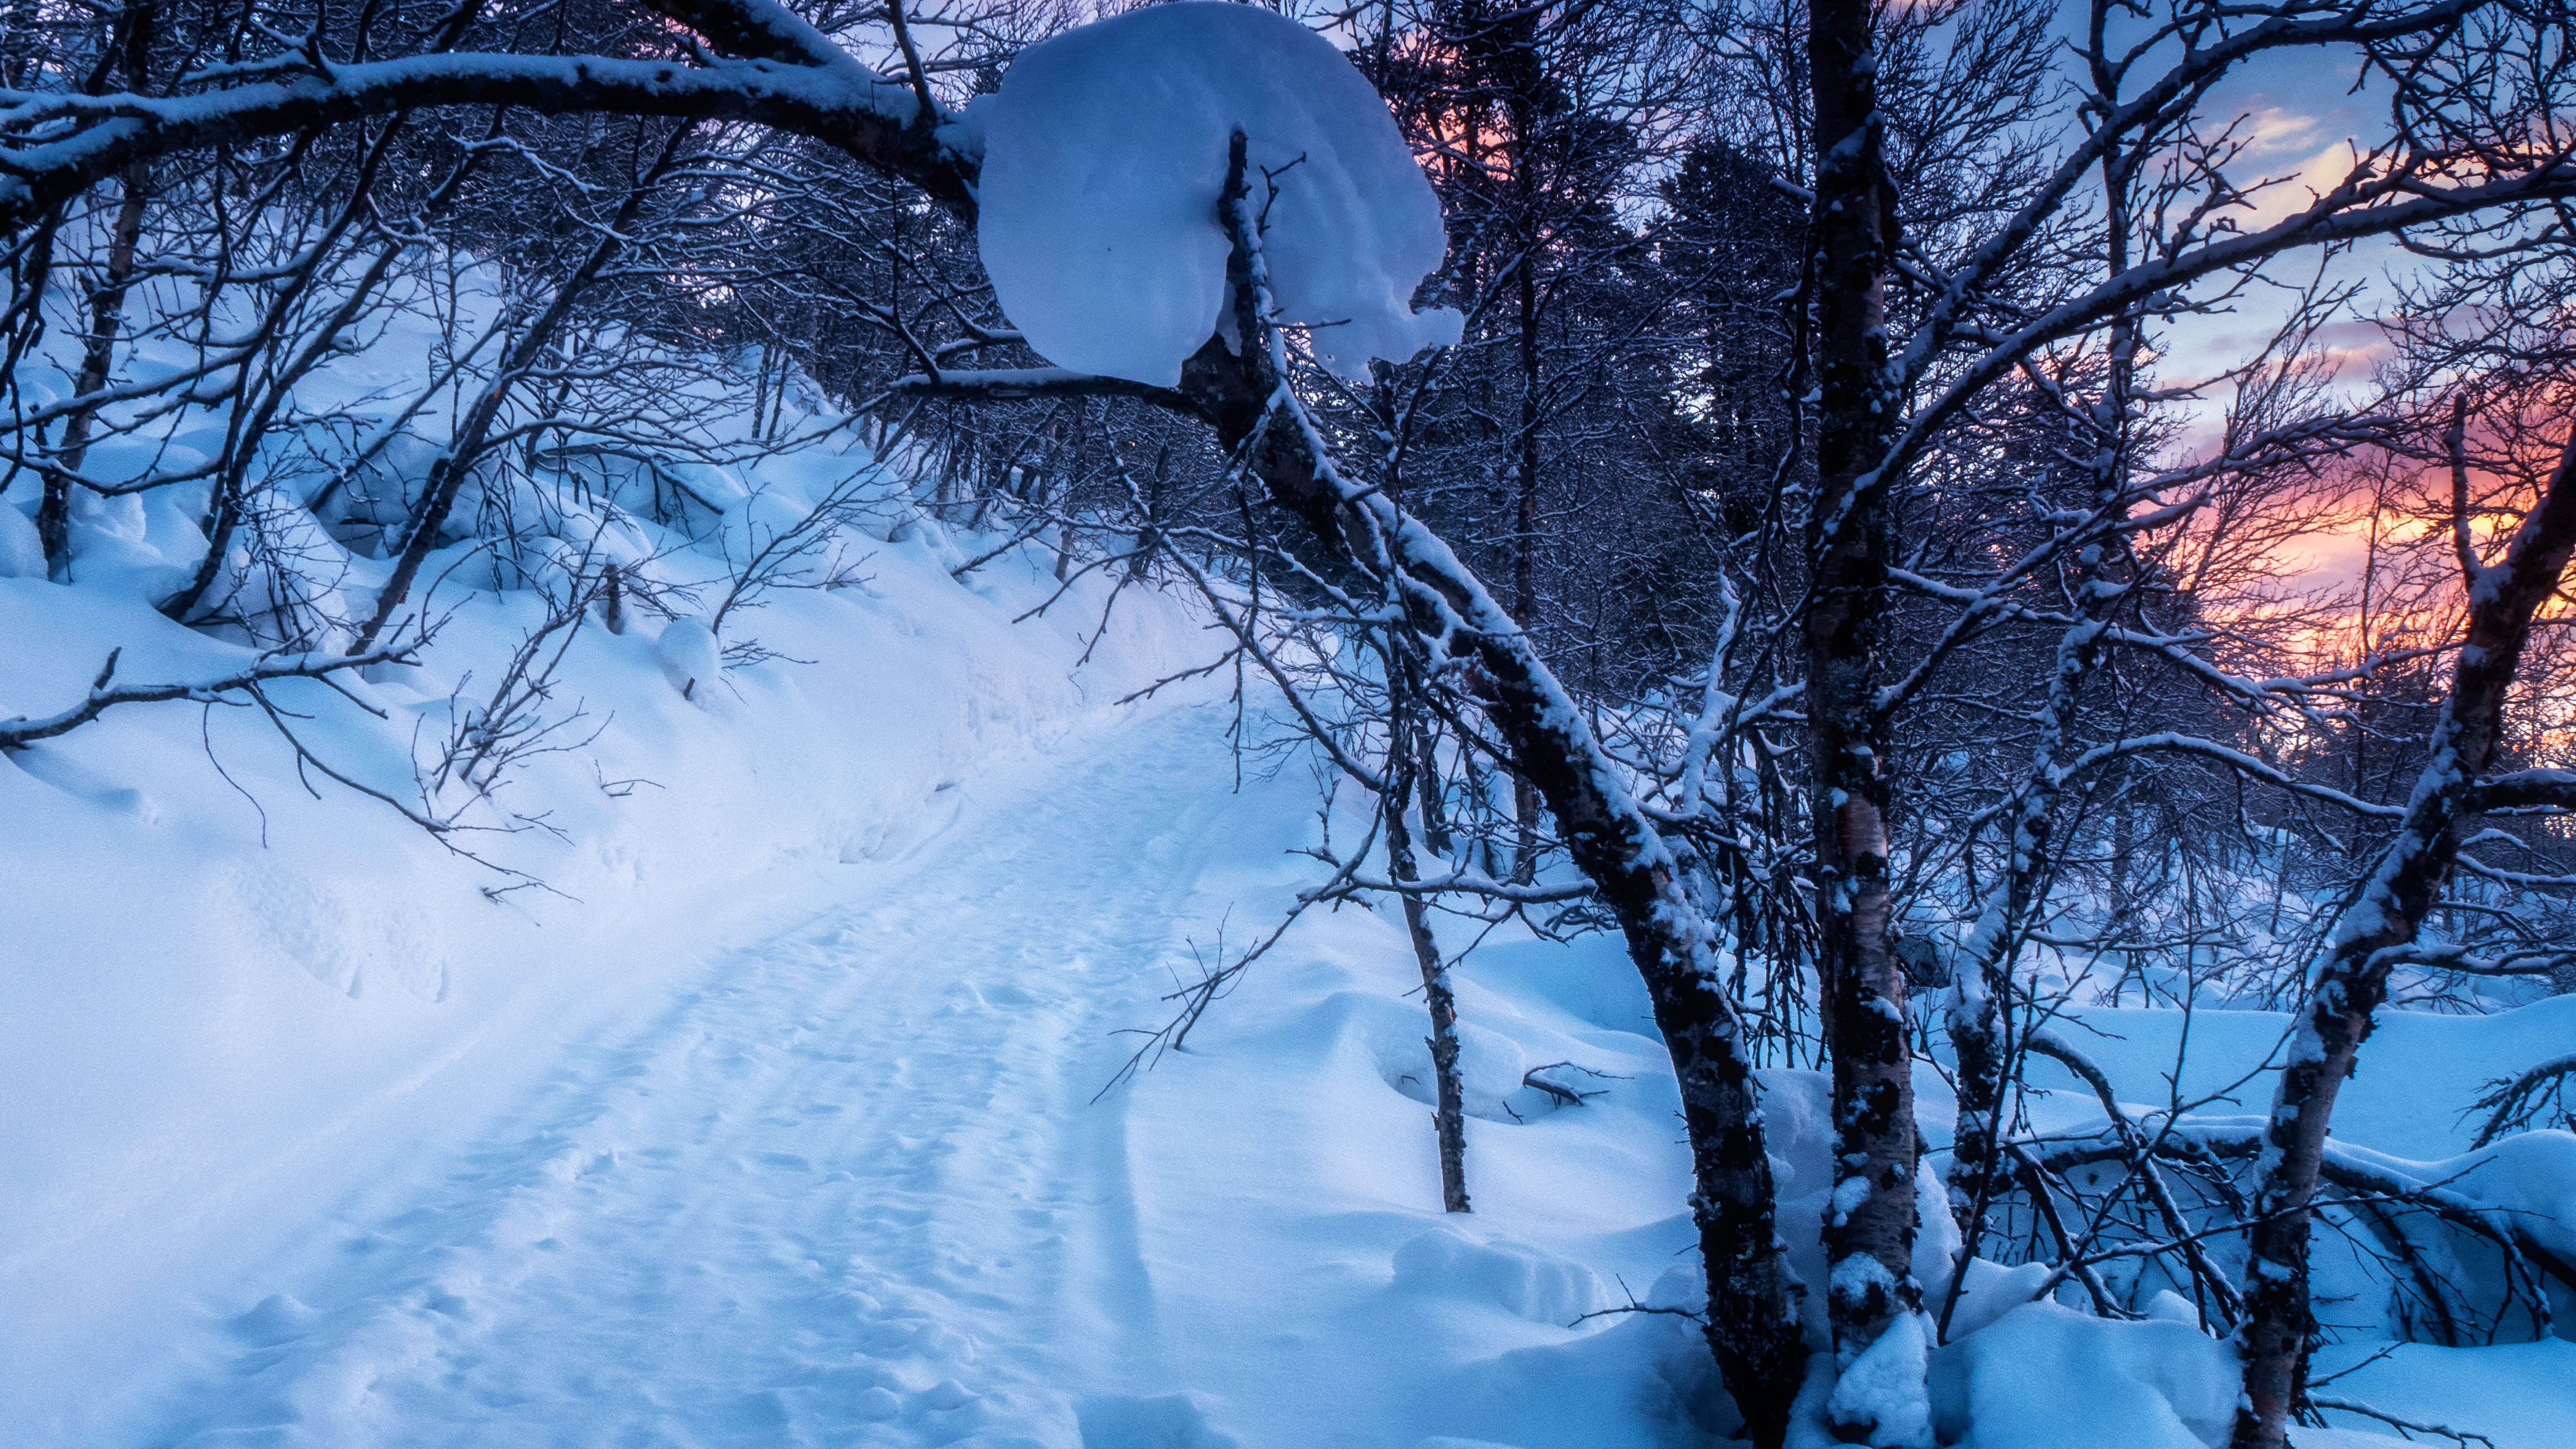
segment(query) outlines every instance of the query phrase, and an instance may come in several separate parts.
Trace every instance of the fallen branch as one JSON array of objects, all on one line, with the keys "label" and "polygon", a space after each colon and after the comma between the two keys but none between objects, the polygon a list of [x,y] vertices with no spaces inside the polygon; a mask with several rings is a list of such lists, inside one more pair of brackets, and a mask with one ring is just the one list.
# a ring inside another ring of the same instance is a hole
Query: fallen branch
[{"label": "fallen branch", "polygon": [[2421,1423],[2407,1420],[2352,1400],[2313,1394],[2308,1394],[2306,1400],[2309,1408],[2350,1413],[2382,1422],[2397,1428],[2403,1433],[2407,1431],[2426,1433],[2449,1439],[2464,1446],[2472,1441],[2494,1449],[2494,1441],[2487,1436],[2473,1431],[2456,1430],[2437,1424]]},{"label": "fallen branch", "polygon": [[2491,1109],[2491,1114],[2472,1143],[2472,1150],[2484,1148],[2513,1125],[2526,1121],[2537,1108],[2544,1086],[2548,1094],[2556,1097],[2564,1088],[2566,1077],[2576,1073],[2576,1053],[2539,1063],[2515,1078],[2494,1078],[2487,1084],[2491,1090],[2474,1103],[2470,1110]]},{"label": "fallen branch", "polygon": [[1627,1080],[1622,1077],[1573,1064],[1568,1060],[1531,1067],[1523,1076],[1523,1085],[1541,1091],[1561,1106],[1579,1106],[1591,1097],[1605,1095],[1608,1089],[1598,1089],[1587,1092],[1572,1088],[1538,1077],[1539,1072],[1561,1068],[1583,1073],[1596,1079],[1609,1080]]}]

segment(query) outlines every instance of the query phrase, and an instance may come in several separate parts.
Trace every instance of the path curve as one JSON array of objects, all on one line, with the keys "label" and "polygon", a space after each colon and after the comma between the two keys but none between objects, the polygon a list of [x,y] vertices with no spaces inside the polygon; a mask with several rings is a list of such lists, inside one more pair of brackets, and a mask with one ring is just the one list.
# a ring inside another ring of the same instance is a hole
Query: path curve
[{"label": "path curve", "polygon": [[331,1224],[341,1251],[229,1323],[230,1354],[169,1402],[139,1444],[452,1445],[1072,1446],[1081,1443],[1070,1386],[1095,1381],[1119,1346],[1150,1341],[1152,1288],[1138,1255],[1122,1093],[1090,1102],[1126,1050],[1110,1032],[1150,1016],[1187,925],[1177,917],[1251,802],[1200,786],[1231,768],[1211,716],[1180,709],[1145,718],[999,781],[968,782],[954,821],[898,860],[854,871],[847,897],[772,940],[718,957],[639,1032],[570,1048],[547,1085],[487,1128],[462,1158],[425,1163],[364,1219]]}]

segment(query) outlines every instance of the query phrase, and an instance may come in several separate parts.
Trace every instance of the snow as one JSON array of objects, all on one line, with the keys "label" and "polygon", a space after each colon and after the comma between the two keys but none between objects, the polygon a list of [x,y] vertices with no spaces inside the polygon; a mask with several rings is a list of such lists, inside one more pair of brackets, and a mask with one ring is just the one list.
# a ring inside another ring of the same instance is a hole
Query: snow
[{"label": "snow", "polygon": [[27,515],[13,508],[0,508],[0,578],[44,578],[46,570],[40,535]]},{"label": "snow", "polygon": [[[1954,1340],[1965,1338],[2036,1298],[2052,1279],[2053,1268],[2045,1262],[2028,1262],[2007,1267],[1981,1257],[1966,1264],[1966,1279],[1950,1317],[1949,1336]],[[1927,1294],[1927,1301],[1937,1303],[1940,1295]]]},{"label": "snow", "polygon": [[[561,686],[606,732],[515,787],[562,828],[479,843],[563,893],[509,892],[365,801],[301,794],[283,750],[239,712],[131,708],[0,764],[14,943],[0,1028],[0,1253],[0,1435],[13,1445],[546,1443],[1220,1445],[1467,1443],[1640,1449],[1731,1426],[1694,1328],[1669,1315],[1576,1316],[1627,1301],[1693,1302],[1674,1090],[1639,987],[1614,940],[1562,946],[1506,935],[1455,974],[1470,1025],[1472,1219],[1440,1214],[1428,1112],[1409,1090],[1424,1027],[1401,927],[1360,910],[1314,921],[1152,1074],[1093,1102],[1195,951],[1282,908],[1301,884],[1314,797],[1298,776],[1235,788],[1223,706],[1106,703],[1203,649],[1197,616],[1132,590],[1081,672],[1105,581],[1024,625],[1008,622],[1053,591],[1050,556],[1024,548],[960,584],[947,571],[990,540],[953,541],[895,486],[857,586],[777,596],[747,626],[791,659],[701,677],[712,639],[695,617],[581,634]],[[74,586],[0,580],[0,711],[43,710],[75,696],[112,642],[135,678],[207,677],[248,652],[161,620],[122,573]],[[518,592],[469,595],[422,665],[351,685],[393,717],[377,722],[307,686],[283,693],[337,758],[401,779],[414,719],[442,719],[447,690],[506,655],[541,605]],[[1531,1063],[1596,1068],[1608,1094],[1565,1109],[1517,1081]],[[760,487],[813,489],[850,467],[765,462]],[[259,809],[209,767],[200,730]],[[709,555],[676,548],[653,567],[704,568]]]},{"label": "snow", "polygon": [[1227,237],[1216,216],[1234,130],[1245,132],[1256,204],[1263,170],[1279,187],[1263,243],[1280,321],[1308,325],[1315,358],[1346,379],[1365,382],[1370,358],[1405,361],[1426,347],[1456,343],[1463,320],[1453,309],[1412,310],[1413,291],[1444,259],[1446,238],[1435,196],[1374,89],[1328,41],[1262,7],[1184,0],[1082,26],[1024,51],[1013,63],[999,92],[969,110],[984,137],[977,235],[1001,307],[1041,355],[1064,368],[1166,386],[1178,383],[1182,363],[1216,332],[1227,309]]},{"label": "snow", "polygon": [[[1410,1011],[1401,929],[1369,913],[1344,913],[1271,963],[1162,1068],[1093,1103],[1178,967],[1227,920],[1277,908],[1300,877],[1282,848],[1310,840],[1309,790],[1294,778],[1232,792],[1221,708],[1105,715],[1067,698],[958,754],[879,715],[850,724],[794,707],[755,735],[767,688],[707,716],[663,689],[646,655],[638,727],[760,746],[760,831],[793,827],[796,803],[889,774],[874,847],[698,882],[681,816],[584,846],[638,858],[642,881],[579,880],[594,905],[535,905],[546,925],[443,889],[382,926],[386,865],[283,827],[265,893],[236,913],[206,916],[187,861],[143,850],[127,875],[182,886],[181,909],[104,921],[53,872],[38,938],[100,959],[101,970],[30,981],[66,1051],[11,1040],[12,1100],[65,1136],[12,1144],[12,1202],[33,1202],[6,1281],[13,1443],[111,1445],[260,1438],[278,1444],[949,1443],[1415,1446],[1432,1435],[1510,1446],[1653,1446],[1713,1409],[1695,1332],[1669,1316],[1570,1319],[1615,1301],[1611,1281],[1657,1285],[1689,1238],[1671,1084],[1630,1000],[1598,994],[1617,952],[1525,942],[1457,973],[1464,1010],[1533,1060],[1571,1058],[1627,1078],[1580,1108],[1470,1124],[1477,1216],[1440,1215],[1427,1112],[1380,1076],[1378,1034]],[[905,676],[917,710],[980,674],[966,653],[899,652],[899,631],[861,625],[863,647],[788,678],[846,708]],[[402,948],[445,935],[443,982],[401,984]],[[917,607],[944,585],[882,558],[879,588]],[[215,875],[261,867],[246,842],[212,840]],[[1561,994],[1519,962],[1575,957]],[[234,1004],[213,1010],[189,982],[212,971]],[[157,1062],[134,1036],[204,1041]],[[154,949],[198,915],[185,962]],[[1155,638],[1150,611],[1125,629],[1131,657]],[[216,1072],[251,1099],[208,1100]],[[985,617],[963,588],[945,612]]]},{"label": "snow", "polygon": [[2187,1325],[2153,1320],[2126,1322],[2093,1318],[2049,1301],[2017,1308],[1982,1330],[1944,1346],[1930,1355],[1934,1429],[1944,1444],[1969,1443],[1976,1449],[2064,1449],[2068,1446],[2118,1446],[2122,1449],[2211,1449],[2226,1442],[2239,1390],[2239,1369],[2232,1349]]},{"label": "snow", "polygon": [[1841,1373],[1826,1403],[1827,1419],[1838,1427],[1837,1439],[1868,1444],[1873,1449],[1931,1449],[1933,1439],[1926,1392],[1929,1327],[1919,1314],[1901,1314]]},{"label": "snow", "polygon": [[1588,1267],[1504,1238],[1478,1243],[1451,1227],[1435,1227],[1399,1247],[1393,1256],[1394,1288],[1422,1293],[1488,1299],[1517,1316],[1536,1322],[1564,1325],[1610,1305],[1598,1276]]},{"label": "snow", "polygon": [[[55,1422],[172,1345],[157,1323],[192,1319],[191,1273],[272,1236],[272,1218],[313,1232],[341,1189],[439,1138],[444,1118],[475,1125],[512,1086],[546,1072],[558,1034],[600,1030],[599,1015],[649,1010],[667,984],[788,891],[873,859],[900,856],[962,798],[939,787],[1085,728],[1086,693],[1152,678],[1196,629],[1144,600],[1083,681],[1065,669],[1086,635],[1080,618],[1008,623],[1054,587],[1039,561],[1016,562],[989,599],[946,578],[947,560],[923,548],[881,547],[870,589],[787,596],[757,616],[762,637],[798,657],[842,657],[842,668],[738,670],[686,703],[659,675],[649,633],[585,632],[569,657],[566,690],[607,727],[594,753],[522,782],[572,843],[536,833],[476,844],[537,873],[570,901],[526,891],[488,901],[480,889],[505,882],[452,858],[371,802],[303,796],[277,742],[237,711],[134,707],[0,764],[0,807],[12,822],[10,999],[0,1059],[8,1231],[1,1423]],[[77,697],[109,646],[124,645],[126,678],[201,678],[234,666],[246,651],[182,630],[104,587],[72,587],[0,580],[0,616],[10,619],[0,711],[40,710]],[[469,603],[422,669],[354,688],[396,715],[381,726],[308,684],[280,688],[281,702],[316,714],[308,734],[343,763],[399,779],[414,718],[438,718],[457,674],[507,652],[532,605],[507,596]],[[244,801],[209,764],[208,749],[259,803]],[[97,1442],[65,1423],[58,1442]],[[613,798],[599,781],[638,780]]]},{"label": "snow", "polygon": [[[2354,1344],[2327,1348],[2319,1354],[2314,1375],[2346,1374],[2319,1391],[2419,1423],[2439,1423],[2489,1436],[2497,1449],[2562,1449],[2576,1437],[2576,1343],[2557,1340],[2467,1348],[2448,1348],[2427,1344]],[[2360,1416],[2329,1411],[2328,1422],[2349,1430],[2386,1429]],[[2311,1449],[2309,1433],[2293,1433],[2298,1449]],[[2384,1349],[2386,1356],[2363,1363]]]},{"label": "snow", "polygon": [[662,628],[655,642],[655,652],[667,678],[686,695],[694,696],[694,688],[701,681],[713,682],[720,674],[720,648],[714,632],[701,619],[673,619]]}]

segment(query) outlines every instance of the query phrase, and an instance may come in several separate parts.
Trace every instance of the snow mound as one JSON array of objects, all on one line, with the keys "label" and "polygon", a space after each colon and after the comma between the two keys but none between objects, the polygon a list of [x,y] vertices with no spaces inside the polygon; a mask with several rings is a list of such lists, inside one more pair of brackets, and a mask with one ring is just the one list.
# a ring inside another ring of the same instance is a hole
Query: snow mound
[{"label": "snow mound", "polygon": [[1407,1241],[1393,1255],[1394,1285],[1397,1289],[1490,1302],[1519,1317],[1536,1322],[1566,1324],[1607,1305],[1607,1296],[1591,1268],[1509,1239],[1479,1244],[1449,1227],[1441,1225]]},{"label": "snow mound", "polygon": [[1925,1392],[1928,1336],[1922,1315],[1906,1314],[1895,1319],[1840,1375],[1825,1407],[1838,1441],[1866,1443],[1872,1449],[1928,1449],[1932,1437]]},{"label": "snow mound", "polygon": [[657,656],[673,686],[692,696],[698,682],[716,679],[721,671],[721,657],[717,638],[704,622],[694,619],[676,619],[663,629],[656,642]]},{"label": "snow mound", "polygon": [[2224,1442],[2233,1419],[2241,1372],[2233,1349],[2189,1326],[2161,1320],[2112,1321],[2089,1317],[2049,1301],[2015,1308],[1988,1327],[1933,1352],[1929,1369],[1934,1428],[1941,1443],[1956,1444],[1972,1430],[1975,1449],[2052,1449],[2073,1445],[2119,1445],[2126,1449],[2199,1449]]},{"label": "snow mound", "polygon": [[0,506],[0,577],[42,578],[47,575],[40,535],[25,513],[13,506]]},{"label": "snow mound", "polygon": [[1227,301],[1227,239],[1216,216],[1234,130],[1246,133],[1248,162],[1273,174],[1280,191],[1269,211],[1265,248],[1281,321],[1312,326],[1315,357],[1342,377],[1365,381],[1370,358],[1404,361],[1426,347],[1456,342],[1463,322],[1455,310],[1412,311],[1413,288],[1441,263],[1447,245],[1438,203],[1379,96],[1335,48],[1297,23],[1259,7],[1194,0],[1138,11],[1073,30],[1023,52],[997,94],[974,108],[984,131],[978,245],[1002,308],[1040,354],[1063,367],[1166,386],[1178,383],[1183,362],[1215,333]]},{"label": "snow mound", "polygon": [[2035,1300],[2054,1278],[2053,1266],[2045,1262],[2030,1262],[2008,1267],[1981,1257],[1969,1260],[1965,1266],[1966,1280],[1949,1321],[1949,1335],[1954,1342],[1997,1321],[2005,1314]]}]

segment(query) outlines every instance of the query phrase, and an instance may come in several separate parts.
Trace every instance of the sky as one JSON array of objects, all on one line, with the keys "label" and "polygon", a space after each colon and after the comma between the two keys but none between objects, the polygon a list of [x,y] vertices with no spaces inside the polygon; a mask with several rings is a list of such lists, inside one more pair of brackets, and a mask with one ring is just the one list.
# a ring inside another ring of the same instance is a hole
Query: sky
[{"label": "sky", "polygon": [[[2249,143],[2240,172],[2281,179],[2259,201],[2248,222],[2265,225],[2291,213],[2346,176],[2359,146],[2386,127],[2384,90],[2356,89],[2353,69],[2321,67],[2313,57],[2273,57],[2244,68],[2237,82],[2213,95],[2209,111],[2215,117],[2241,117],[2241,133]],[[2285,308],[2265,309],[2253,298],[2231,315],[2185,320],[2174,328],[2166,368],[2176,378],[2218,373],[2261,348]],[[2361,380],[2388,352],[2375,326],[2359,316],[2334,327],[2323,340],[2337,352],[2343,375]],[[2396,248],[2382,244],[2355,249],[2338,259],[2329,276],[2369,279],[2373,284],[2362,303],[2385,302],[2388,293],[2378,279],[2406,259]],[[2303,277],[2301,269],[2284,268],[2283,278]]]},{"label": "sky", "polygon": [[[2355,57],[2330,66],[2314,54],[2267,56],[2249,64],[2211,97],[2205,112],[2215,120],[2236,119],[2247,146],[2237,174],[2280,181],[2260,196],[2245,226],[2271,224],[2304,206],[2347,174],[2359,150],[2388,129],[2386,86],[2363,83]],[[2355,395],[2364,391],[2392,350],[2373,317],[2392,300],[2388,277],[2402,274],[2412,260],[2394,244],[2370,241],[2334,257],[2323,274],[2331,280],[2363,283],[2353,307],[2315,339],[2335,359],[2335,377]],[[2291,307],[2286,289],[2253,289],[2223,313],[2177,319],[2161,338],[2167,350],[2159,371],[2169,384],[2218,376],[2261,351]],[[2366,547],[2361,535],[2316,534],[2285,550],[2286,576],[2318,584],[2340,583],[2357,575]],[[2210,390],[2186,430],[2184,446],[2200,452],[2215,444],[2227,395],[2223,387]],[[2299,283],[2314,275],[2312,261],[2274,268],[2282,283]]]}]

